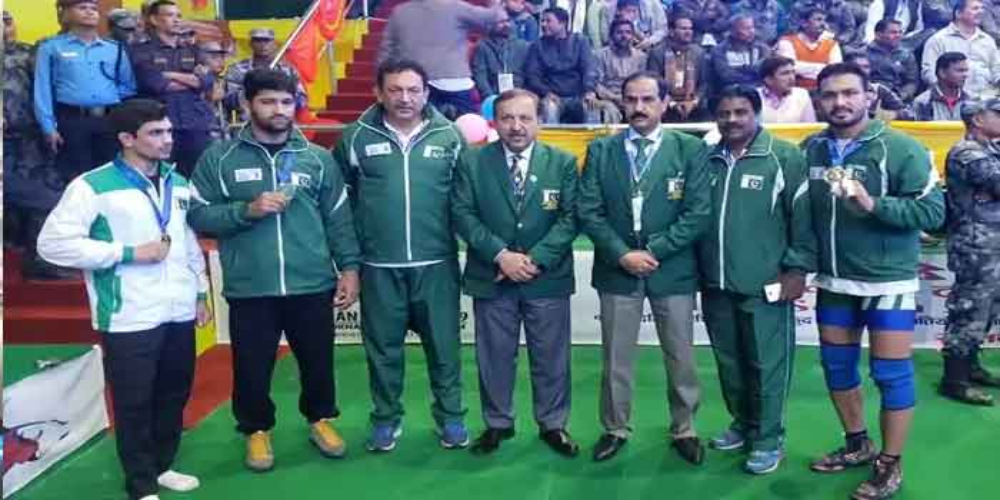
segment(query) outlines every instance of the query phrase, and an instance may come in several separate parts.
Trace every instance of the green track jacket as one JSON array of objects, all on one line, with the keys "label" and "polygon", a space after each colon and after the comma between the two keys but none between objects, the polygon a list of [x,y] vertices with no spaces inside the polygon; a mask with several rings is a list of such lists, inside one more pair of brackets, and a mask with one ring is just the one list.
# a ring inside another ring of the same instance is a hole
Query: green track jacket
[{"label": "green track jacket", "polygon": [[[192,177],[195,201],[188,217],[189,224],[197,231],[208,233],[218,238],[221,262],[224,270],[224,296],[236,298],[282,296],[322,292],[333,288],[339,271],[359,268],[360,254],[347,193],[340,169],[326,150],[310,142],[295,128],[285,147],[273,156],[253,138],[248,125],[233,139],[214,143],[201,156]],[[248,206],[261,192],[277,190],[279,171],[290,167],[290,181],[297,186],[295,195],[285,212],[254,220],[246,217]]]}]

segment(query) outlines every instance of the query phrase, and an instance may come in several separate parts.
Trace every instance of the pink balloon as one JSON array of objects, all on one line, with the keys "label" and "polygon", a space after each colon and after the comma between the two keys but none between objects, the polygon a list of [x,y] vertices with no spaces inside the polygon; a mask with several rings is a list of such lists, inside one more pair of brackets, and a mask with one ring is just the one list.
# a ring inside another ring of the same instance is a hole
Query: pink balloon
[{"label": "pink balloon", "polygon": [[486,140],[490,129],[488,122],[481,115],[469,113],[458,118],[455,122],[455,124],[466,140],[470,143],[479,143]]}]

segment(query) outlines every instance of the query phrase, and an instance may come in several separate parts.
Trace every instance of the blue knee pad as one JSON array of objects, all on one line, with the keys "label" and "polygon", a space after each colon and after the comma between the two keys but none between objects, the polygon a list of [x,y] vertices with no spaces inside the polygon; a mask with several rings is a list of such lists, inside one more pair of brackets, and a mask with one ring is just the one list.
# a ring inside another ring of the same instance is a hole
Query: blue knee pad
[{"label": "blue knee pad", "polygon": [[914,369],[912,359],[884,359],[872,357],[870,361],[871,377],[879,388],[881,393],[881,409],[893,411],[909,409],[915,405],[915,392]]},{"label": "blue knee pad", "polygon": [[820,347],[821,361],[824,371],[827,388],[832,391],[844,391],[856,388],[862,383],[858,367],[861,354],[861,346],[857,344],[849,344],[845,345],[822,343]]}]

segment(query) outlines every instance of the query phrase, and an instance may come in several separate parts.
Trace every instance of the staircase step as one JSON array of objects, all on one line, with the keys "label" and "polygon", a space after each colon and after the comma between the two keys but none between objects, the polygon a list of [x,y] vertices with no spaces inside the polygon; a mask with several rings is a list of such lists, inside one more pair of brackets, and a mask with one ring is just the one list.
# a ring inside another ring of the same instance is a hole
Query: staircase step
[{"label": "staircase step", "polygon": [[85,307],[89,304],[84,282],[80,280],[40,281],[27,280],[19,283],[11,283],[5,284],[4,297],[6,307],[16,307],[21,306],[30,307],[42,304],[59,307]]},{"label": "staircase step", "polygon": [[378,47],[373,47],[371,48],[362,48],[354,50],[353,55],[353,62],[368,62],[373,63],[377,60],[378,54]]},{"label": "staircase step", "polygon": [[370,18],[368,21],[368,33],[381,33],[385,29],[388,24],[388,18]]},{"label": "staircase step", "polygon": [[99,335],[91,328],[90,310],[86,307],[44,306],[20,307],[7,306],[4,312],[4,342],[13,344],[22,343],[46,344],[61,343],[94,343],[100,341]]},{"label": "staircase step", "polygon": [[337,82],[337,89],[338,93],[356,94],[373,92],[374,84],[374,78],[356,78],[348,77]]},{"label": "staircase step", "polygon": [[382,33],[369,33],[362,36],[362,47],[366,48],[377,49],[380,45],[383,37]]},{"label": "staircase step", "polygon": [[361,111],[320,111],[317,115],[322,118],[328,118],[337,120],[345,124],[351,123],[357,120],[361,115]]},{"label": "staircase step", "polygon": [[358,94],[340,93],[328,97],[326,108],[331,111],[340,110],[358,110],[362,111],[367,108],[376,101],[376,96],[369,92],[364,94]]},{"label": "staircase step", "polygon": [[346,70],[346,74],[347,78],[355,78],[368,79],[370,82],[374,80],[376,73],[376,67],[374,63],[363,63],[355,62],[347,65]]},{"label": "staircase step", "polygon": [[331,149],[338,143],[342,135],[342,131],[326,131],[322,132],[318,132],[312,141],[326,148]]}]

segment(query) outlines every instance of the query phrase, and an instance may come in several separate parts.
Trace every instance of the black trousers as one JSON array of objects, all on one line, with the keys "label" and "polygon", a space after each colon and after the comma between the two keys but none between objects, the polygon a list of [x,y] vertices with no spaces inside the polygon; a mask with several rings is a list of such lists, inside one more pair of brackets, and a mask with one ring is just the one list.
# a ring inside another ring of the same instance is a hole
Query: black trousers
[{"label": "black trousers", "polygon": [[126,490],[130,499],[138,499],[158,492],[157,478],[160,474],[170,469],[176,455],[182,434],[183,410],[189,397],[193,380],[195,363],[195,344],[194,321],[176,323],[167,323],[150,330],[136,332],[106,333],[102,335],[105,354],[104,364],[105,374],[112,391],[112,405],[115,417],[115,430],[117,450],[125,475]]},{"label": "black trousers", "polygon": [[233,372],[234,376],[233,409],[238,431],[245,434],[269,430],[275,426],[275,406],[270,396],[271,383],[281,334],[284,333],[299,366],[301,386],[299,410],[310,423],[338,416],[333,368],[334,330],[332,292],[278,297],[227,299],[230,309],[230,331],[233,353]]},{"label": "black trousers", "polygon": [[118,142],[108,125],[106,117],[92,117],[57,107],[58,131],[64,140],[64,144],[56,154],[56,168],[64,177],[67,182],[80,174],[113,160],[119,149]]}]

